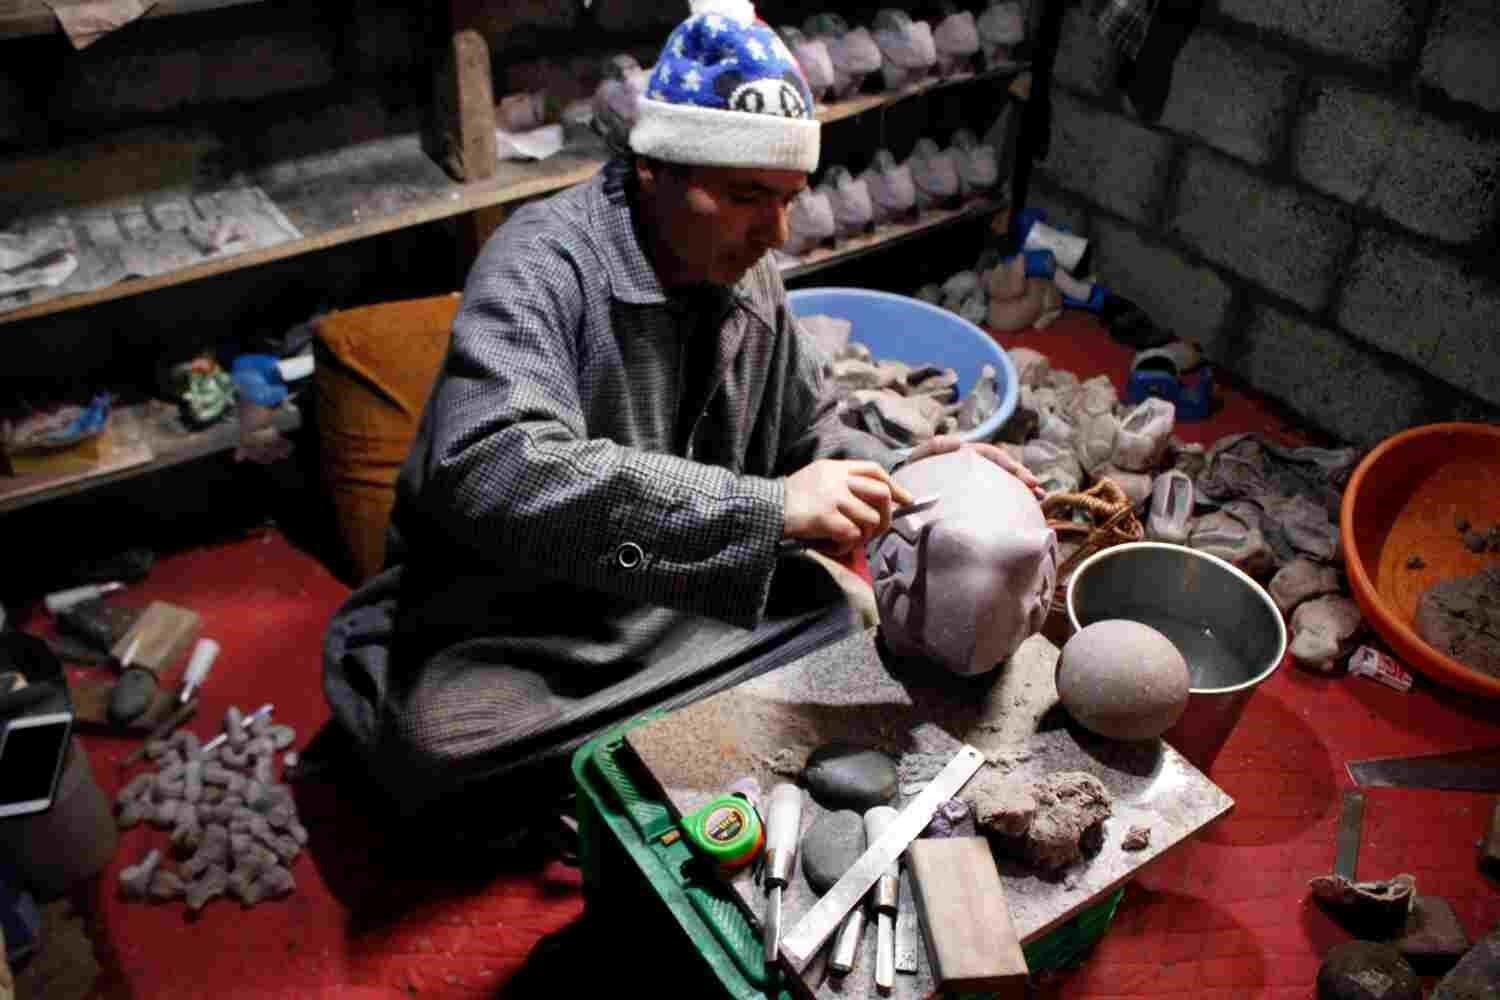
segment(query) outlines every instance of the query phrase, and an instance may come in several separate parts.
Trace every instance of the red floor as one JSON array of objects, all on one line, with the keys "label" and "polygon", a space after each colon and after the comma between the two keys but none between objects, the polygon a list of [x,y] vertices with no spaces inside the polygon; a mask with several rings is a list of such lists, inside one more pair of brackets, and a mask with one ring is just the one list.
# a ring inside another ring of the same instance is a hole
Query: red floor
[{"label": "red floor", "polygon": [[[1306,899],[1306,880],[1331,869],[1340,792],[1350,784],[1342,766],[1350,758],[1500,744],[1497,708],[1421,684],[1405,695],[1360,678],[1315,678],[1288,666],[1260,688],[1210,774],[1238,802],[1232,814],[1136,878],[1099,948],[1079,969],[1049,978],[1043,993],[1050,997],[1309,997],[1322,953],[1347,935]],[[540,937],[573,921],[582,911],[578,874],[560,863],[534,864],[476,885],[434,884],[408,879],[374,857],[373,817],[360,817],[330,787],[298,800],[319,849],[303,853],[292,868],[299,887],[290,898],[245,910],[229,900],[212,902],[198,919],[187,919],[181,904],[153,905],[120,901],[113,891],[117,871],[165,838],[152,828],[130,830],[97,893],[102,996],[146,998],[479,996],[494,995],[515,975]],[[115,599],[137,605],[156,597],[192,606],[224,649],[205,689],[195,731],[207,737],[231,702],[246,708],[271,700],[278,720],[297,727],[300,747],[327,717],[320,688],[319,633],[345,591],[321,566],[272,530],[238,542],[165,556],[146,581]],[[1489,796],[1372,789],[1366,807],[1358,875],[1367,879],[1411,871],[1421,892],[1446,896],[1472,936],[1500,925],[1500,892],[1477,871],[1475,845],[1484,828]],[[1044,350],[1061,368],[1123,376],[1129,353],[1080,320],[1007,340]],[[1181,427],[1182,437],[1207,442],[1240,429],[1290,432],[1262,403],[1233,392],[1212,422]],[[86,740],[96,774],[111,794],[130,775],[115,766],[135,742],[90,735]],[[619,985],[624,974],[670,995],[671,972],[640,955],[629,969],[604,967],[600,983]]]}]

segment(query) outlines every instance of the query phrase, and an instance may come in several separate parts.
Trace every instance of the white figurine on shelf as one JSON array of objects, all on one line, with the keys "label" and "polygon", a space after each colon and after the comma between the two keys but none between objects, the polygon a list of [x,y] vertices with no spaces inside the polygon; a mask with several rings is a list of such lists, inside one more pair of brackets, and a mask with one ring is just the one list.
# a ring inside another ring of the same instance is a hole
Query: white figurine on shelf
[{"label": "white figurine on shelf", "polygon": [[634,57],[627,54],[619,54],[610,58],[603,67],[601,83],[596,88],[592,103],[594,128],[613,150],[624,151],[629,149],[628,136],[638,116],[638,102],[645,92],[650,72],[642,68]]},{"label": "white figurine on shelf", "polygon": [[938,59],[937,70],[940,76],[950,77],[972,70],[976,56],[980,49],[980,39],[976,20],[973,14],[967,10],[955,9],[948,0],[943,0],[944,15],[932,31]]},{"label": "white figurine on shelf", "polygon": [[795,27],[784,26],[779,29],[779,34],[791,51],[807,82],[815,102],[825,102],[834,91],[836,74],[828,47],[824,39],[816,36],[809,37]]},{"label": "white figurine on shelf", "polygon": [[841,165],[835,165],[828,170],[819,188],[828,198],[832,207],[836,229],[836,238],[840,240],[866,233],[873,227],[874,211],[868,186],[863,179],[854,177],[848,169]]},{"label": "white figurine on shelf", "polygon": [[989,143],[980,142],[970,129],[960,129],[954,134],[949,151],[954,160],[960,183],[960,195],[965,197],[986,192],[995,187],[999,179],[999,165],[997,153]]},{"label": "white figurine on shelf", "polygon": [[782,248],[782,253],[795,257],[801,256],[821,244],[836,238],[837,230],[832,204],[826,192],[814,187],[809,187],[802,190],[793,200],[788,209],[789,238]]}]

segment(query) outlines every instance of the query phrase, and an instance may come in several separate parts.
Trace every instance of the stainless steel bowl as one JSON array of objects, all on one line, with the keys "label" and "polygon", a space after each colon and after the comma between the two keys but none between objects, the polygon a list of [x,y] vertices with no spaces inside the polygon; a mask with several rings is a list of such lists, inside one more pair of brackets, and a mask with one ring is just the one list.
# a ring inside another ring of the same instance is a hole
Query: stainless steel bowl
[{"label": "stainless steel bowl", "polygon": [[1104,549],[1079,565],[1069,581],[1066,596],[1068,615],[1075,631],[1100,620],[1123,618],[1140,622],[1160,631],[1177,646],[1188,662],[1193,693],[1225,694],[1256,685],[1274,672],[1285,656],[1287,638],[1282,616],[1267,592],[1246,574],[1219,558],[1189,548],[1165,543],[1139,542]]},{"label": "stainless steel bowl", "polygon": [[1190,697],[1182,718],[1162,738],[1206,773],[1231,733],[1255,688],[1275,672],[1286,656],[1287,636],[1282,616],[1267,592],[1246,574],[1219,558],[1179,545],[1143,541],[1108,548],[1088,558],[1075,569],[1066,588],[1066,608],[1074,631],[1098,621],[1117,618],[1138,621],[1164,633],[1184,655],[1190,669]]}]

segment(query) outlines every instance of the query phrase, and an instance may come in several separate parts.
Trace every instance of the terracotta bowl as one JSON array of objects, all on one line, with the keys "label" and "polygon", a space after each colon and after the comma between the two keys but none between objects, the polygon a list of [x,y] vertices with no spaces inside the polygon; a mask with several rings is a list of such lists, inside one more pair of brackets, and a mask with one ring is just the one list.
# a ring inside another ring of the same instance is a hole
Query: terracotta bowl
[{"label": "terracotta bowl", "polygon": [[[1414,629],[1414,613],[1419,597],[1428,587],[1446,578],[1471,575],[1500,561],[1495,554],[1473,554],[1463,544],[1454,522],[1461,514],[1482,531],[1500,521],[1500,427],[1467,423],[1441,423],[1411,429],[1383,441],[1359,463],[1344,493],[1340,519],[1341,537],[1351,591],[1370,624],[1404,663],[1432,680],[1473,694],[1500,698],[1500,678],[1472,669],[1426,643]],[[1421,555],[1426,567],[1409,570],[1405,564],[1411,555]]]}]

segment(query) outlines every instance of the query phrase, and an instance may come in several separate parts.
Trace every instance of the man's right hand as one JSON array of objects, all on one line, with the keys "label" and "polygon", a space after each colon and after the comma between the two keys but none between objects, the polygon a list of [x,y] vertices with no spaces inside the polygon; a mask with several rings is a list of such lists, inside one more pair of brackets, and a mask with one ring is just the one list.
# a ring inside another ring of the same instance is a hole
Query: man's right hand
[{"label": "man's right hand", "polygon": [[786,479],[784,538],[807,541],[828,554],[841,556],[888,530],[893,507],[914,502],[910,493],[894,481],[882,466],[873,461],[824,460],[813,462]]}]

